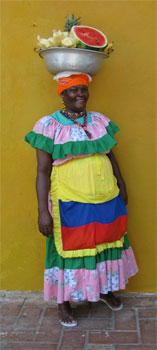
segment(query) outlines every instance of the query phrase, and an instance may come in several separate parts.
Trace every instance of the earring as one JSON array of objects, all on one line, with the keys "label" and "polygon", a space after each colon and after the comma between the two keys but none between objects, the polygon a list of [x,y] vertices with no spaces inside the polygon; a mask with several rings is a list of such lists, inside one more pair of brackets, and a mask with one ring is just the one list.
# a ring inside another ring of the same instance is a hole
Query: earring
[{"label": "earring", "polygon": [[62,110],[65,111],[66,109],[66,107],[64,102],[62,98],[62,105],[63,103]]}]

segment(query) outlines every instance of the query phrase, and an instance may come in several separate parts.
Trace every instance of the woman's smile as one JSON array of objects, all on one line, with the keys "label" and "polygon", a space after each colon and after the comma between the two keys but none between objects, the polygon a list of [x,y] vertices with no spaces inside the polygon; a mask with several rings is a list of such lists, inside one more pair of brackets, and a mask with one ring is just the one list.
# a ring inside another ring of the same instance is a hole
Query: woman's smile
[{"label": "woman's smile", "polygon": [[84,103],[85,99],[81,98],[77,98],[76,101],[83,101]]}]

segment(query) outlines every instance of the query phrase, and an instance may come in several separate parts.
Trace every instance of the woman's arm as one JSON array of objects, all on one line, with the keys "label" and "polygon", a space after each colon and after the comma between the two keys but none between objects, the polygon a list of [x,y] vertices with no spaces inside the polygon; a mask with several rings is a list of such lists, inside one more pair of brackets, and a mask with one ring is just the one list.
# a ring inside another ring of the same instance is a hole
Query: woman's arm
[{"label": "woman's arm", "polygon": [[52,234],[53,230],[53,220],[49,212],[48,207],[48,195],[50,188],[50,177],[52,169],[52,158],[50,154],[42,150],[38,149],[37,150],[37,170],[36,187],[38,202],[38,223],[39,231],[44,235],[48,237]]},{"label": "woman's arm", "polygon": [[117,180],[117,183],[120,190],[120,193],[126,205],[128,204],[128,197],[125,183],[119,168],[118,164],[114,155],[112,151],[109,151],[111,152],[106,155],[109,157],[109,158],[111,162],[113,170],[113,172]]}]

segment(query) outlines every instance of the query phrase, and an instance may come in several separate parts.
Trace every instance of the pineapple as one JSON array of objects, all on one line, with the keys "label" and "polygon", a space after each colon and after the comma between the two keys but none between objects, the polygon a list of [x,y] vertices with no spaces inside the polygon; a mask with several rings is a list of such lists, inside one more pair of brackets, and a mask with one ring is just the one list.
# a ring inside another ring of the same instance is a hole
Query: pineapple
[{"label": "pineapple", "polygon": [[80,25],[80,22],[79,21],[81,17],[75,18],[74,15],[73,13],[71,19],[69,15],[67,15],[67,20],[65,25],[64,28],[66,31],[70,32],[72,27],[75,25]]}]

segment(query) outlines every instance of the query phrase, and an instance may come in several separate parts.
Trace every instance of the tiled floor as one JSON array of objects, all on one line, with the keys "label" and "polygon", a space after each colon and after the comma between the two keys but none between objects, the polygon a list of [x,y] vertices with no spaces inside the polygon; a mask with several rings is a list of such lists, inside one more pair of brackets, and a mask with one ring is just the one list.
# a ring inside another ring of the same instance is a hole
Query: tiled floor
[{"label": "tiled floor", "polygon": [[157,350],[157,315],[155,305],[155,295],[139,294],[122,294],[122,299],[124,307],[121,311],[113,312],[106,307],[102,302],[94,303],[86,303],[73,304],[75,315],[78,320],[78,326],[74,328],[66,328],[59,325],[55,301],[47,303],[43,301],[41,293],[2,293],[1,302],[1,345],[0,349],[5,350],[13,349],[18,350],[41,350],[114,350]]}]

